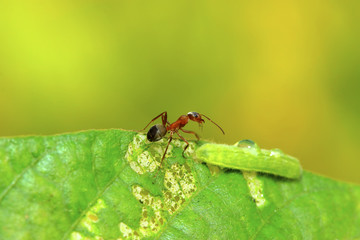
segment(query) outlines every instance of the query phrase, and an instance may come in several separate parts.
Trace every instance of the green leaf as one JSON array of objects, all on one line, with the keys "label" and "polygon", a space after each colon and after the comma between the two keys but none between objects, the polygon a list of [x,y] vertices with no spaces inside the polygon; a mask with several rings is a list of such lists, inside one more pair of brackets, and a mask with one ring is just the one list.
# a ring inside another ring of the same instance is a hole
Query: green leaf
[{"label": "green leaf", "polygon": [[[148,143],[144,134],[121,130],[106,130],[102,131],[88,131],[54,136],[5,138],[0,138],[0,239],[137,239],[141,238],[154,239],[349,239],[360,238],[360,186],[339,182],[304,171],[301,180],[290,180],[272,175],[228,169],[210,171],[208,165],[197,162],[193,157],[183,158],[181,154],[185,143],[180,140],[174,139],[170,146],[161,170],[157,173],[160,160],[167,143],[165,139],[155,143]],[[202,142],[197,143],[191,142],[187,152],[191,156]]]}]

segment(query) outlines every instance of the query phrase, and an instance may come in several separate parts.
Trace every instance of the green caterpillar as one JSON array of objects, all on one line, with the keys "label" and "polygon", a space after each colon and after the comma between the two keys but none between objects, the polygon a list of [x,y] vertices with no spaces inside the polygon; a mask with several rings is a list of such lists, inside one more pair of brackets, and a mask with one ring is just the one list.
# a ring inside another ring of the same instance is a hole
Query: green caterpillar
[{"label": "green caterpillar", "polygon": [[262,172],[271,174],[292,179],[297,179],[301,177],[302,173],[302,167],[297,159],[284,153],[278,149],[269,150],[261,149],[251,140],[241,140],[233,146],[220,144],[213,144],[209,143],[201,146],[196,150],[196,157],[202,161],[222,167],[241,170],[250,171]]}]

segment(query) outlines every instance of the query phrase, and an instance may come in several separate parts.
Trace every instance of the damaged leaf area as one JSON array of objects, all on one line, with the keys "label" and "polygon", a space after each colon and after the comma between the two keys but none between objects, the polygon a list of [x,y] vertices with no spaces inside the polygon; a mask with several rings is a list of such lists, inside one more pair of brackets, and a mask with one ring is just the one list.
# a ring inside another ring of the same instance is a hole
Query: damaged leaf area
[{"label": "damaged leaf area", "polygon": [[[340,182],[304,171],[301,177],[293,170],[296,180],[277,176],[275,171],[266,171],[270,174],[248,171],[252,168],[251,159],[257,159],[255,153],[249,159],[242,159],[247,167],[244,171],[227,167],[215,170],[196,157],[196,151],[207,142],[191,142],[185,154],[187,158],[181,157],[185,142],[175,138],[170,145],[164,161],[160,167],[160,161],[167,143],[166,138],[154,143],[148,142],[144,133],[120,130],[87,131],[53,136],[4,138],[0,138],[0,239],[162,239],[349,239],[360,238],[360,186]],[[210,150],[201,153],[215,166],[220,156],[221,168],[227,164],[225,157],[229,156],[235,161],[234,154],[217,152],[217,146],[211,146]],[[285,175],[287,168],[283,166],[279,173]],[[294,162],[291,158],[283,163]]]}]

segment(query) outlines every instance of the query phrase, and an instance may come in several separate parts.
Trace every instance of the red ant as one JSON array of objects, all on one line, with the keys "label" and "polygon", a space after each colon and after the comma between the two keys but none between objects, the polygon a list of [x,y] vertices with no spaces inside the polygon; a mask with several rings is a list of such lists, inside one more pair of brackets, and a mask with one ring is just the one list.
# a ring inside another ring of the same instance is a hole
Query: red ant
[{"label": "red ant", "polygon": [[165,111],[150,121],[148,125],[142,130],[144,130],[153,122],[160,117],[162,117],[162,124],[156,124],[150,128],[147,134],[147,139],[151,142],[155,142],[161,140],[166,134],[166,133],[170,132],[169,140],[166,148],[161,160],[160,167],[166,154],[167,150],[172,139],[173,134],[175,133],[187,144],[184,149],[182,154],[185,159],[184,151],[188,148],[189,144],[185,138],[179,134],[179,130],[190,134],[194,134],[198,141],[200,139],[199,135],[195,132],[182,129],[188,122],[190,120],[198,122],[200,126],[206,121],[201,118],[203,116],[213,123],[225,134],[222,128],[208,117],[202,114],[195,112],[190,112],[186,115],[181,115],[174,123],[170,124],[167,120],[167,112]]}]

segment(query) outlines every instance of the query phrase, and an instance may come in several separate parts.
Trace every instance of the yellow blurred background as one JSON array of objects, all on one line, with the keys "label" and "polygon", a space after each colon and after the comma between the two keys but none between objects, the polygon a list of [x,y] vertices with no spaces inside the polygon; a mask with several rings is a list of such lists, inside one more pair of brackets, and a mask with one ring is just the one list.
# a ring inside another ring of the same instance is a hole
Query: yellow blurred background
[{"label": "yellow blurred background", "polygon": [[187,129],[198,131],[203,138],[222,143],[232,144],[241,139],[252,139],[263,148],[280,148],[285,152],[299,158],[305,169],[340,180],[360,183],[360,12],[360,0],[342,1],[277,0],[273,1],[109,1],[83,0],[45,1],[37,0],[14,0],[0,2],[0,136],[52,134],[79,130],[108,128],[141,129],[154,117],[166,109],[171,122],[190,111],[196,111],[209,116],[226,131],[224,137],[215,126],[207,121],[202,132],[195,123],[188,124]]}]

